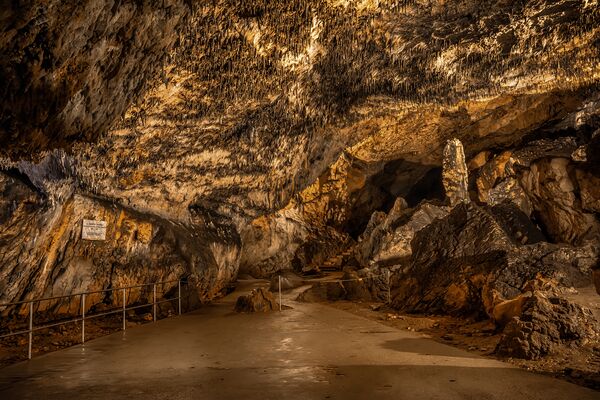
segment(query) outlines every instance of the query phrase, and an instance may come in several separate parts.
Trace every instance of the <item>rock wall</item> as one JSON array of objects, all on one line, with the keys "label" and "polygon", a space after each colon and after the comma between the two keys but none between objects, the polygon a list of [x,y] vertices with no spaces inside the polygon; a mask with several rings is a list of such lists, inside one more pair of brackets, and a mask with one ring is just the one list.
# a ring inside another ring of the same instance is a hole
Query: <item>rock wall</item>
[{"label": "rock wall", "polygon": [[[175,281],[184,277],[197,286],[198,299],[205,301],[220,295],[237,273],[236,259],[239,253],[239,246],[198,234],[193,227],[185,227],[151,215],[146,215],[102,199],[75,194],[60,204],[51,204],[46,197],[16,177],[0,173],[0,193],[3,193],[0,239],[0,261],[3,267],[0,273],[0,302],[7,302],[56,296],[164,281]],[[107,222],[106,241],[82,240],[82,219]],[[103,293],[88,296],[87,307],[121,301]],[[76,304],[44,302],[39,305],[40,309],[60,307],[60,311],[77,310]],[[149,298],[151,292],[131,292],[128,302],[136,302],[141,297]],[[162,295],[178,285],[174,282],[160,288]],[[80,298],[72,298],[73,302],[78,303]]]},{"label": "rock wall", "polygon": [[[131,267],[147,257],[162,265],[161,245],[182,263],[172,274],[195,274],[200,295],[210,299],[237,275],[240,259],[245,269],[269,272],[295,265],[317,267],[347,250],[375,211],[389,212],[397,196],[412,197],[410,208],[426,197],[414,185],[426,183],[442,163],[443,149],[449,139],[461,139],[467,161],[480,152],[515,148],[531,140],[583,130],[590,106],[597,99],[600,8],[597,1],[542,0],[519,2],[473,0],[460,2],[430,1],[230,1],[196,2],[169,0],[159,2],[98,0],[13,1],[0,11],[0,94],[0,138],[2,179],[18,179],[5,185],[2,201],[10,207],[0,228],[6,250],[0,275],[7,277],[8,301],[44,292],[54,286],[51,269],[79,270],[74,261],[88,244],[66,240],[58,226],[74,239],[82,213],[72,205],[101,201],[137,216],[134,226],[146,222],[176,241],[150,242],[142,257],[135,240],[116,239],[119,227],[102,250],[108,259]],[[584,174],[599,175],[587,168],[577,168],[538,158],[528,172],[489,179],[476,194],[499,200],[503,197],[526,198],[520,206],[530,211],[554,240],[581,244],[594,238],[595,193]],[[572,187],[556,206],[556,193],[550,186],[538,191],[539,183],[552,178],[560,191],[567,186],[567,174]],[[110,284],[100,257],[92,263],[98,287]],[[14,250],[25,236],[28,256]],[[44,273],[45,253],[53,249],[51,263]],[[116,213],[101,207],[116,227]],[[51,153],[54,148],[68,149],[66,153]],[[592,162],[598,152],[587,151]]]}]

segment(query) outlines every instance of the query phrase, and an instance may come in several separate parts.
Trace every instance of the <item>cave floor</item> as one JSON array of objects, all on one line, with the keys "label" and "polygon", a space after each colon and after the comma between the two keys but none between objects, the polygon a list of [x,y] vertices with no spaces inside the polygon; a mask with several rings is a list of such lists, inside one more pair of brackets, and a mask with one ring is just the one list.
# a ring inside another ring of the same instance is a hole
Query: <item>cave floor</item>
[{"label": "cave floor", "polygon": [[223,299],[197,311],[94,340],[86,344],[48,354],[0,370],[0,399],[8,399],[208,399],[477,399],[599,399],[600,393],[556,379],[531,373],[502,362],[484,358],[422,337],[413,332],[399,330],[327,305],[298,303],[293,300],[294,292],[284,296],[284,303],[292,307],[281,312],[253,315],[232,313],[233,304],[238,295],[263,282],[247,283]]}]

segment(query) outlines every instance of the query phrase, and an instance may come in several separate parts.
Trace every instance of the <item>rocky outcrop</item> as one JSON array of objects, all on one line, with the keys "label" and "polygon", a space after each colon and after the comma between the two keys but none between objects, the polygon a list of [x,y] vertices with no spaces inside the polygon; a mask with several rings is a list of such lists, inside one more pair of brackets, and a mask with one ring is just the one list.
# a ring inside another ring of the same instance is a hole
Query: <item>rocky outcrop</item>
[{"label": "rocky outcrop", "polygon": [[[466,315],[485,315],[494,319],[494,310],[497,305],[518,296],[526,283],[540,274],[548,278],[556,278],[563,286],[578,286],[589,284],[589,274],[597,259],[596,249],[553,245],[543,242],[532,244],[522,244],[525,233],[520,234],[506,229],[506,209],[482,207],[472,204],[460,204],[445,218],[437,220],[417,233],[413,241],[413,256],[411,265],[398,276],[399,287],[393,291],[393,303],[396,308],[412,312],[433,312]],[[529,220],[521,213],[524,222]],[[512,209],[514,213],[519,214],[519,210]]]},{"label": "rocky outcrop", "polygon": [[[575,150],[587,140],[573,137],[563,137],[556,139],[545,139],[533,141],[519,148],[505,151],[492,158],[474,171],[477,200],[492,205],[510,203],[514,204],[538,223],[551,241],[577,245],[597,240],[600,230],[600,226],[593,212],[594,206],[590,190],[595,178],[586,165],[571,158]],[[580,133],[585,136],[585,129]]]},{"label": "rocky outcrop", "polygon": [[238,297],[234,309],[236,312],[241,313],[266,312],[273,311],[279,308],[279,304],[275,300],[274,296],[268,289],[262,288],[254,289],[250,294]]},{"label": "rocky outcrop", "polygon": [[399,264],[410,259],[412,253],[411,242],[416,232],[426,227],[437,218],[444,217],[448,212],[446,207],[425,202],[413,209],[409,209],[404,199],[398,198],[392,209],[387,215],[375,212],[367,228],[360,238],[355,248],[355,254],[358,261],[364,266],[371,264],[388,265]]},{"label": "rocky outcrop", "polygon": [[530,169],[522,174],[521,182],[532,201],[535,212],[550,237],[558,242],[578,244],[600,235],[600,226],[595,216],[584,211],[578,195],[576,183],[571,177],[574,172],[569,158],[545,158],[532,164]]},{"label": "rocky outcrop", "polygon": [[299,247],[309,240],[310,228],[301,220],[301,215],[290,208],[268,217],[264,216],[252,221],[247,228],[242,230],[241,236],[243,247],[243,251],[240,261],[240,272],[249,274],[255,277],[268,277],[275,272],[293,269],[292,262]]},{"label": "rocky outcrop", "polygon": [[599,335],[598,322],[590,310],[566,299],[553,289],[537,290],[528,292],[519,298],[520,308],[514,317],[507,323],[496,349],[497,353],[502,356],[527,359],[537,359],[553,352],[558,346],[569,345],[579,345],[585,340],[593,340]]},{"label": "rocky outcrop", "polygon": [[[0,218],[0,261],[3,266],[0,272],[0,302],[56,296],[163,281],[175,281],[186,276],[196,289],[198,298],[205,301],[220,295],[237,273],[235,261],[240,247],[232,241],[208,237],[193,228],[174,224],[172,222],[124,208],[101,199],[76,194],[59,204],[50,203],[33,185],[23,182],[20,175],[11,176],[0,174],[0,193],[3,193],[2,214]],[[90,241],[82,239],[82,219],[105,221],[107,226],[106,241]],[[88,296],[87,306],[121,301],[109,295],[97,294]],[[149,294],[133,290],[127,300],[132,303]],[[68,305],[44,301],[39,307],[68,309]],[[161,294],[166,294],[178,284],[173,282],[161,288]]]}]

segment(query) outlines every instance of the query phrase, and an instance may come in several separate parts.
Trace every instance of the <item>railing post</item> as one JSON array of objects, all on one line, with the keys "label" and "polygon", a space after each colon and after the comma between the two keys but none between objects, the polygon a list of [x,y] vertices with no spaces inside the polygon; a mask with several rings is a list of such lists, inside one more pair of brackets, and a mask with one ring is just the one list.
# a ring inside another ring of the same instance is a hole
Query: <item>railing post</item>
[{"label": "railing post", "polygon": [[182,312],[181,305],[182,300],[181,297],[181,279],[179,279],[178,282],[178,313],[180,316]]},{"label": "railing post", "polygon": [[391,281],[390,274],[391,276],[391,272],[388,268],[387,273],[387,278],[388,296],[388,304],[391,304]]},{"label": "railing post", "polygon": [[124,287],[122,290],[122,313],[123,325],[122,330],[125,331],[126,329],[126,290]]},{"label": "railing post", "polygon": [[32,359],[32,349],[33,329],[33,302],[32,302],[30,303],[29,304],[29,333],[28,354],[28,359]]},{"label": "railing post", "polygon": [[86,297],[85,293],[83,293],[81,298],[82,314],[82,344],[86,343],[85,342],[85,295]]},{"label": "railing post", "polygon": [[154,283],[153,288],[153,320],[155,323],[157,319],[156,316],[156,283]]},{"label": "railing post", "polygon": [[278,280],[279,286],[278,284],[279,290],[279,311],[282,311],[282,300],[281,283],[281,275],[278,276]]}]

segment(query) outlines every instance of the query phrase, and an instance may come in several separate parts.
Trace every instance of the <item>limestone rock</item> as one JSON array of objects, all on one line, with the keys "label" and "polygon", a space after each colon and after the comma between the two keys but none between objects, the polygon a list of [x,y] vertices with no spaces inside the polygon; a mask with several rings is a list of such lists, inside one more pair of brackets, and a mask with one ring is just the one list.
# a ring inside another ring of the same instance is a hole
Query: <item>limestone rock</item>
[{"label": "limestone rock", "polygon": [[528,215],[533,215],[548,234],[551,241],[575,244],[579,244],[598,236],[599,228],[598,221],[592,213],[595,207],[595,176],[590,171],[589,167],[574,163],[570,156],[579,144],[574,137],[562,137],[557,139],[544,139],[531,142],[522,147],[505,151],[493,158],[476,172],[476,184],[479,200],[490,205],[496,205],[505,202],[513,203]]},{"label": "limestone rock", "polygon": [[[439,167],[446,140],[459,136],[468,154],[510,147],[555,125],[560,136],[572,128],[583,138],[595,128],[593,118],[569,120],[595,95],[599,71],[597,40],[600,15],[591,2],[417,1],[400,8],[372,1],[319,2],[319,6],[307,7],[308,1],[285,1],[237,2],[62,0],[8,1],[0,10],[0,138],[0,153],[12,159],[0,159],[0,180],[17,179],[0,192],[0,293],[6,301],[88,287],[105,288],[115,276],[132,281],[191,275],[202,301],[217,297],[237,275],[241,259],[245,270],[269,275],[290,265],[296,269],[315,268],[350,247],[374,210],[389,209],[388,201],[409,194],[416,182]],[[105,216],[115,228],[104,246],[80,242],[72,223],[86,216]],[[594,166],[599,152],[593,141],[588,147],[588,165]],[[68,150],[58,158],[45,158],[54,147]],[[257,227],[247,225],[265,214],[273,218]],[[272,214],[289,207],[299,218]],[[463,179],[458,177],[459,198],[465,199]],[[426,197],[413,193],[414,205]],[[530,234],[513,239],[528,243]],[[68,168],[53,172],[65,160]],[[570,227],[582,222],[572,217]]]},{"label": "limestone rock", "polygon": [[[19,299],[39,298],[164,281],[171,281],[186,277],[199,300],[206,301],[221,295],[236,272],[235,258],[240,248],[196,232],[193,227],[175,225],[168,221],[87,196],[75,195],[63,203],[51,203],[34,187],[28,186],[19,179],[0,174],[0,192],[4,193],[0,215],[0,302],[10,302]],[[82,240],[82,219],[101,220],[107,223],[106,240],[97,242]],[[89,295],[86,303],[88,307],[104,302],[120,304],[117,297],[106,298],[103,294]],[[134,290],[128,299],[133,303],[151,294]],[[68,304],[45,302],[39,307],[68,307]],[[163,288],[166,294],[178,285],[174,281]],[[205,241],[199,244],[191,240],[194,236]],[[14,241],[19,241],[19,246],[13,246]]]},{"label": "limestone rock", "polygon": [[445,192],[451,206],[464,202],[469,201],[468,184],[468,169],[466,163],[464,151],[462,143],[457,139],[453,139],[448,141],[444,149],[443,160],[443,184]]},{"label": "limestone rock", "polygon": [[494,188],[497,183],[511,174],[513,161],[512,158],[512,151],[504,151],[483,166],[477,173],[476,184],[480,201],[485,203],[489,202],[489,191]]},{"label": "limestone rock", "polygon": [[512,318],[505,328],[496,349],[496,353],[503,356],[528,359],[536,359],[551,353],[556,346],[565,344],[580,343],[584,339],[594,339],[598,334],[598,322],[590,310],[561,297],[552,291],[536,291],[522,298],[521,311],[518,315]]},{"label": "limestone rock", "polygon": [[372,263],[389,265],[405,261],[412,255],[411,242],[415,233],[427,226],[434,220],[447,215],[448,211],[446,207],[440,206],[427,202],[422,203],[414,209],[408,209],[403,199],[399,198],[390,212],[384,218],[382,214],[374,214],[367,228],[360,238],[355,250],[356,258],[364,267]]},{"label": "limestone rock", "polygon": [[116,2],[110,0],[97,0],[82,2],[50,1],[20,3],[4,2],[0,16],[0,50],[3,56],[0,61],[0,92],[4,93],[4,100],[0,105],[0,142],[11,142],[11,149],[4,148],[0,152],[30,157],[32,152],[60,146],[76,137],[80,140],[94,140],[106,131],[145,90],[150,80],[155,79],[168,53],[173,47],[190,14],[190,7],[184,0],[167,0],[156,3]]},{"label": "limestone rock", "polygon": [[273,295],[268,289],[262,288],[252,290],[251,294],[240,296],[238,297],[234,309],[237,313],[246,312],[267,312],[276,310],[279,306]]},{"label": "limestone rock", "polygon": [[310,228],[302,219],[302,215],[294,209],[287,209],[271,215],[258,218],[244,228],[241,235],[243,250],[240,262],[240,273],[246,273],[258,278],[268,277],[276,271],[293,269],[292,262],[298,249],[306,242],[312,239]]},{"label": "limestone rock", "polygon": [[551,238],[558,242],[577,244],[591,238],[597,237],[599,233],[599,224],[594,215],[584,211],[576,191],[577,187],[575,182],[571,179],[572,173],[569,158],[551,158],[535,161],[529,170],[524,171],[520,181],[522,186],[531,200],[534,209]]},{"label": "limestone rock", "polygon": [[577,183],[579,188],[579,192],[581,200],[581,205],[583,210],[590,212],[600,213],[600,177],[587,170],[581,169],[576,169],[576,175]]},{"label": "limestone rock", "polygon": [[544,139],[533,141],[522,147],[514,151],[511,157],[513,166],[529,168],[533,162],[546,158],[569,158],[577,148],[578,146],[576,138],[572,137],[562,137],[557,139]]},{"label": "limestone rock", "polygon": [[514,204],[529,217],[533,213],[533,208],[531,201],[517,179],[513,178],[509,178],[504,180],[491,189],[487,191],[487,196],[488,204],[492,205],[492,206],[501,204],[507,202]]},{"label": "limestone rock", "polygon": [[469,172],[475,171],[476,170],[484,166],[488,162],[492,155],[492,152],[487,150],[479,153],[468,162],[468,168]]},{"label": "limestone rock", "polygon": [[[412,263],[395,278],[395,287],[393,293],[393,305],[401,310],[413,312],[437,312],[455,314],[486,315],[493,318],[494,308],[499,304],[520,295],[524,285],[538,275],[559,280],[563,285],[574,286],[589,284],[589,274],[598,254],[594,248],[578,248],[554,245],[542,242],[523,245],[515,232],[528,231],[524,228],[510,229],[505,209],[480,207],[473,204],[460,204],[447,217],[435,221],[417,233],[412,243],[413,249]],[[523,215],[522,224],[528,221],[526,216],[513,206],[512,211]],[[531,232],[536,229],[529,221]]]},{"label": "limestone rock", "polygon": [[587,160],[587,146],[581,146],[575,150],[571,155],[571,159],[574,161],[579,162],[586,162]]}]

